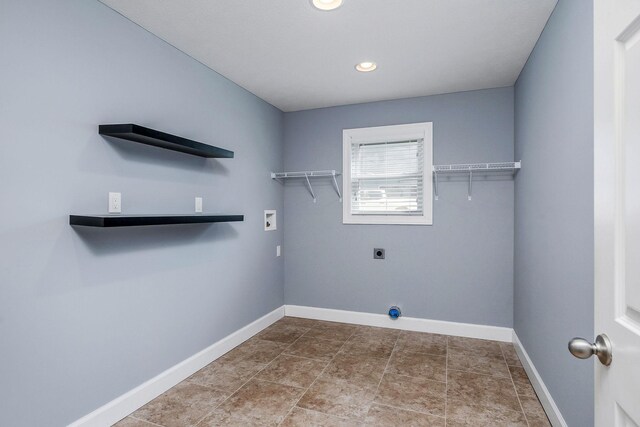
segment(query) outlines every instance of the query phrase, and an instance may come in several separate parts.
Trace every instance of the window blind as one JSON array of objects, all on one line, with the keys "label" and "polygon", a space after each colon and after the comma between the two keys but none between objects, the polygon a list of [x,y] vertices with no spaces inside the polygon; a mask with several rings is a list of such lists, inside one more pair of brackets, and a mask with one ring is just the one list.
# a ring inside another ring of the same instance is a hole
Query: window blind
[{"label": "window blind", "polygon": [[351,215],[422,215],[424,208],[424,139],[406,141],[374,143],[351,143]]}]

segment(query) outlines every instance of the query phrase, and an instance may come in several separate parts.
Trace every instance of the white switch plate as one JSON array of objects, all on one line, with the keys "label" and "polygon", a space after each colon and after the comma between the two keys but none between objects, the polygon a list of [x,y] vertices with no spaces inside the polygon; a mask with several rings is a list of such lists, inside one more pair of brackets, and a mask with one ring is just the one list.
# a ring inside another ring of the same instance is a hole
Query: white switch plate
[{"label": "white switch plate", "polygon": [[119,192],[109,192],[108,212],[111,213],[121,213],[121,193]]},{"label": "white switch plate", "polygon": [[282,246],[278,245],[276,247],[276,256],[279,257],[281,256],[281,247]]},{"label": "white switch plate", "polygon": [[203,211],[203,198],[201,197],[195,197],[195,212],[198,213],[202,213]]}]

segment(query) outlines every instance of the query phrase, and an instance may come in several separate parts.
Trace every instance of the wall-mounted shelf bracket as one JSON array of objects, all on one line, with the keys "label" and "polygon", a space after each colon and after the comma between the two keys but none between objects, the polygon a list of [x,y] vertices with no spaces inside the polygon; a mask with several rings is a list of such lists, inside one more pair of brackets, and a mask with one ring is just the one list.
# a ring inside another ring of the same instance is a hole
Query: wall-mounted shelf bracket
[{"label": "wall-mounted shelf bracket", "polygon": [[288,172],[271,172],[271,178],[273,179],[282,182],[286,179],[295,178],[304,178],[306,182],[308,190],[313,198],[314,203],[317,201],[315,193],[311,184],[310,178],[319,178],[328,177],[332,178],[332,183],[340,201],[342,201],[342,197],[336,177],[341,174],[333,170],[324,170],[320,171],[310,171]]},{"label": "wall-mounted shelf bracket", "polygon": [[305,177],[307,185],[311,195],[312,195],[313,201],[315,204],[317,201],[317,200],[314,192],[309,179],[308,174],[305,174]]},{"label": "wall-mounted shelf bracket", "polygon": [[505,174],[503,173],[515,174],[521,167],[521,162],[498,162],[494,163],[457,164],[445,165],[433,165],[434,185],[434,196],[435,200],[439,200],[438,175],[465,174],[469,173],[468,192],[468,200],[472,200],[472,190],[473,174]]}]

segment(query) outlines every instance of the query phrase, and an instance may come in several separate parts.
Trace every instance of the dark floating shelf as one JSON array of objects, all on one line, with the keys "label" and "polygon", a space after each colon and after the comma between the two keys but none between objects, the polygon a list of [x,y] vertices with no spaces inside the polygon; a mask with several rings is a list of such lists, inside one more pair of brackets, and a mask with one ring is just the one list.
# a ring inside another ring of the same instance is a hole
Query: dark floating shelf
[{"label": "dark floating shelf", "polygon": [[174,135],[162,132],[134,124],[107,124],[103,125],[99,125],[99,134],[163,148],[176,151],[207,158],[234,158],[234,152],[232,151],[209,145],[198,142]]},{"label": "dark floating shelf", "polygon": [[160,225],[183,224],[217,223],[222,222],[233,222],[244,221],[244,215],[205,215],[199,214],[197,215],[95,215],[91,216],[75,215],[70,215],[69,220],[70,225],[75,226],[102,227],[118,227],[139,226]]}]

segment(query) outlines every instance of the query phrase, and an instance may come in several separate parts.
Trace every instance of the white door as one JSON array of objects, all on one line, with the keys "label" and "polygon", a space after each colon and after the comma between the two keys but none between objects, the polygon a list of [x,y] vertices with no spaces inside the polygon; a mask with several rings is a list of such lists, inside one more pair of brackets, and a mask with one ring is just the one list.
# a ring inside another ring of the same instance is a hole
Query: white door
[{"label": "white door", "polygon": [[612,359],[610,366],[595,362],[595,419],[597,427],[640,427],[640,0],[595,0],[594,7],[595,42],[594,46],[595,78],[595,160],[595,329],[597,334],[606,334],[611,341]]}]

